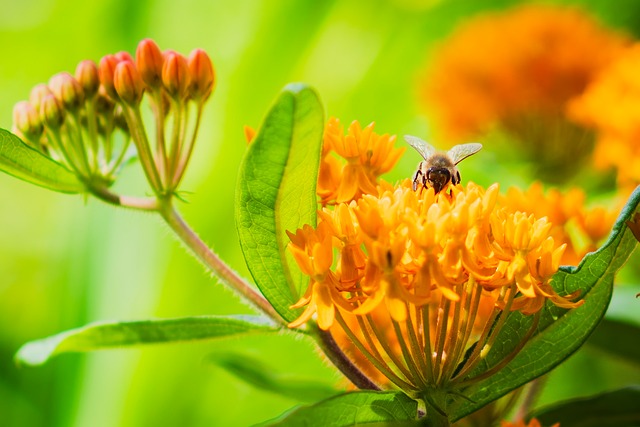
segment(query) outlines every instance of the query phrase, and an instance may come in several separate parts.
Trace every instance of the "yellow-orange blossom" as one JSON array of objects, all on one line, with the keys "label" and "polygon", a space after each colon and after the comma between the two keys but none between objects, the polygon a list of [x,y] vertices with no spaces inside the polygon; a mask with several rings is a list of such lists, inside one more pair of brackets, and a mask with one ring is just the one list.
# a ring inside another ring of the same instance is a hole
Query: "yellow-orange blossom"
[{"label": "yellow-orange blossom", "polygon": [[[559,306],[573,309],[582,303],[574,300],[577,295],[560,296],[550,287],[550,278],[557,270],[566,245],[557,243],[550,234],[552,226],[547,219],[519,211],[499,197],[497,184],[484,189],[474,184],[451,186],[436,195],[432,189],[412,190],[408,178],[395,186],[378,180],[379,174],[391,168],[400,154],[392,148],[393,137],[375,135],[371,124],[365,136],[358,123],[352,124],[342,142],[341,150],[352,153],[346,164],[332,156],[340,123],[333,119],[325,132],[325,147],[318,186],[325,206],[320,212],[317,227],[306,226],[290,234],[289,248],[301,269],[311,279],[306,292],[293,307],[306,309],[289,327],[301,326],[316,314],[319,328],[330,330],[339,342],[349,337],[345,349],[356,347],[358,351],[353,357],[361,361],[363,356],[387,379],[410,394],[429,387],[468,381],[473,370],[494,344],[506,312],[518,310],[525,314],[537,314],[547,299]],[[345,192],[339,176],[344,177],[347,168],[353,176],[367,177]],[[382,159],[375,153],[379,146],[393,160],[380,169],[372,159]],[[510,355],[489,370],[498,369],[512,357],[526,340],[526,335]],[[374,375],[379,384],[386,381]]]}]

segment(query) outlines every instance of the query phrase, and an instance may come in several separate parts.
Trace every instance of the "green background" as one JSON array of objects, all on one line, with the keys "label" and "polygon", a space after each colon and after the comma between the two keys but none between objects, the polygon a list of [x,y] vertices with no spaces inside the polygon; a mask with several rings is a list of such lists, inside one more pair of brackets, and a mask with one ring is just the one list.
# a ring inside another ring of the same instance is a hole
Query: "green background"
[{"label": "green background", "polygon": [[[57,194],[0,174],[0,421],[8,426],[75,426],[248,425],[276,416],[300,402],[253,388],[206,360],[211,353],[233,351],[254,356],[280,372],[340,387],[345,385],[309,342],[286,335],[244,337],[230,340],[60,356],[41,368],[17,368],[11,358],[22,343],[97,320],[128,320],[208,314],[248,313],[233,294],[219,286],[173,237],[166,226],[153,215],[114,209],[96,200]],[[346,125],[355,118],[365,125],[375,120],[378,133],[429,135],[429,119],[420,114],[416,94],[417,74],[425,65],[430,48],[452,30],[461,19],[485,8],[500,9],[519,2],[482,0],[290,1],[154,1],[4,0],[0,15],[0,127],[10,128],[13,104],[27,97],[31,87],[60,71],[73,71],[78,62],[122,50],[133,52],[140,38],[151,37],[162,47],[187,54],[194,48],[204,48],[213,59],[219,81],[206,111],[194,157],[183,185],[189,203],[178,206],[187,220],[232,267],[247,276],[234,226],[233,201],[238,166],[246,148],[243,125],[257,126],[284,84],[300,80],[317,88],[329,115],[338,117]],[[621,361],[608,361],[596,350],[584,349],[551,375],[542,403],[640,382],[638,367]],[[582,1],[605,22],[633,34],[639,31],[640,2],[634,1]],[[496,180],[506,185],[525,183],[531,178],[484,167],[480,156],[467,167],[464,178],[487,184]],[[610,315],[640,322],[636,286],[617,288]],[[145,194],[144,180],[135,165],[125,171],[116,188],[124,193]],[[409,151],[387,179],[393,180],[412,175],[418,155]],[[637,270],[627,268],[619,281],[637,283]],[[489,152],[483,162],[494,159]]]}]

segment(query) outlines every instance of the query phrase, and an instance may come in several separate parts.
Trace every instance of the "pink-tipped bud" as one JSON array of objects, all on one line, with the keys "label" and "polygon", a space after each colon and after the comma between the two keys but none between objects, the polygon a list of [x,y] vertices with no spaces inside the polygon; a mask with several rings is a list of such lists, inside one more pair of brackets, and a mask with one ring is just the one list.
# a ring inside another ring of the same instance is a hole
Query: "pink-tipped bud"
[{"label": "pink-tipped bud", "polygon": [[42,100],[39,113],[40,120],[48,129],[56,130],[60,128],[64,121],[64,110],[57,99],[53,94],[47,94]]},{"label": "pink-tipped bud", "polygon": [[137,70],[135,64],[131,61],[126,60],[119,63],[116,67],[114,75],[114,82],[115,88],[120,98],[123,102],[133,106],[135,106],[139,104],[142,98],[143,90],[143,83]]},{"label": "pink-tipped bud", "polygon": [[172,51],[168,51],[165,55],[165,58],[162,71],[162,78],[163,84],[168,94],[175,99],[182,101],[187,95],[190,82],[189,68],[186,58],[182,55]]},{"label": "pink-tipped bud", "polygon": [[144,39],[139,44],[136,51],[136,64],[141,77],[145,84],[151,88],[156,89],[160,87],[162,83],[162,71],[164,59],[161,51],[155,42],[150,39]]},{"label": "pink-tipped bud", "polygon": [[60,101],[64,108],[72,112],[78,111],[77,110],[84,105],[84,93],[81,85],[75,78],[68,73],[62,72],[51,77],[49,83],[49,87],[58,100]]},{"label": "pink-tipped bud", "polygon": [[29,101],[37,112],[39,112],[42,101],[45,96],[52,93],[48,86],[42,83],[35,86],[30,92]]},{"label": "pink-tipped bud", "polygon": [[43,130],[43,126],[38,114],[32,104],[27,101],[21,101],[14,106],[13,113],[13,123],[16,129],[21,133],[29,140],[37,140],[41,135]]},{"label": "pink-tipped bud", "polygon": [[97,64],[90,60],[83,60],[78,65],[75,72],[75,77],[82,87],[86,97],[91,99],[96,94],[97,94],[100,83]]},{"label": "pink-tipped bud", "polygon": [[132,55],[125,51],[121,51],[119,52],[118,52],[114,55],[118,62],[127,61],[135,62],[134,61],[132,57]]},{"label": "pink-tipped bud", "polygon": [[100,82],[106,93],[110,97],[117,102],[118,98],[117,93],[114,86],[114,75],[115,69],[117,65],[120,61],[113,55],[106,55],[100,60],[98,69]]},{"label": "pink-tipped bud", "polygon": [[189,93],[192,99],[199,101],[205,101],[211,94],[213,90],[215,82],[215,74],[212,62],[211,60],[205,51],[201,49],[194,49],[191,53],[188,59],[188,63],[191,82],[189,88]]}]

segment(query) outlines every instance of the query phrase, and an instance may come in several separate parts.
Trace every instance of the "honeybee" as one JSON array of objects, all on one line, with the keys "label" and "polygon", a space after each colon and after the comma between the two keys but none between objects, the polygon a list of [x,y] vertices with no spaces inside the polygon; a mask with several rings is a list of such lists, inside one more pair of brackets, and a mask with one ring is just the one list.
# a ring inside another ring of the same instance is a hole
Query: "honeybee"
[{"label": "honeybee", "polygon": [[449,182],[455,185],[461,182],[459,170],[457,169],[456,165],[466,158],[478,152],[483,146],[479,143],[468,143],[455,146],[445,153],[437,150],[430,144],[420,138],[406,134],[403,139],[420,153],[424,160],[419,163],[418,168],[413,178],[413,190],[416,191],[421,184],[425,189],[429,186],[434,188],[436,194],[443,190]]}]

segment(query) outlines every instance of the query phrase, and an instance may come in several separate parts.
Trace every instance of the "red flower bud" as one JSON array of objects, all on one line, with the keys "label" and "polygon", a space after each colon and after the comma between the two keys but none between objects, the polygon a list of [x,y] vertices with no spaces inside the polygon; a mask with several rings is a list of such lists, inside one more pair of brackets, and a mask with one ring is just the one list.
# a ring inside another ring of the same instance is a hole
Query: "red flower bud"
[{"label": "red flower bud", "polygon": [[39,113],[41,122],[47,127],[53,130],[58,130],[64,121],[64,110],[57,99],[53,94],[46,94],[42,100]]},{"label": "red flower bud", "polygon": [[36,140],[41,136],[43,129],[38,113],[35,109],[32,104],[27,101],[21,101],[14,106],[13,113],[13,122],[15,127],[29,140]]},{"label": "red flower bud", "polygon": [[172,51],[168,51],[165,55],[165,58],[162,70],[162,80],[165,88],[170,96],[181,101],[186,97],[190,81],[189,69],[187,61],[184,56]]},{"label": "red flower bud", "polygon": [[136,64],[142,80],[152,89],[156,89],[160,87],[162,83],[162,71],[164,59],[161,51],[155,42],[150,39],[144,39],[139,44],[136,51]]},{"label": "red flower bud", "polygon": [[118,99],[117,93],[114,86],[114,75],[115,69],[119,61],[114,55],[105,55],[100,61],[98,70],[100,82],[105,91],[108,96],[117,101]]},{"label": "red flower bud", "polygon": [[132,57],[128,52],[124,51],[119,51],[121,52],[118,52],[114,55],[118,62],[127,61],[134,62],[133,58]]},{"label": "red flower bud", "polygon": [[204,50],[200,49],[194,49],[191,53],[188,59],[188,63],[191,80],[189,91],[191,98],[204,101],[211,95],[215,82],[215,73],[211,60]]},{"label": "red flower bud", "polygon": [[97,64],[90,60],[84,60],[78,64],[74,75],[82,87],[87,98],[92,98],[98,91],[100,83]]},{"label": "red flower bud", "polygon": [[80,84],[75,78],[68,73],[63,72],[52,76],[49,82],[49,87],[58,100],[64,107],[66,109],[72,112],[76,111],[84,104],[84,93]]},{"label": "red flower bud", "polygon": [[137,70],[134,63],[128,60],[126,60],[121,62],[116,66],[114,76],[114,85],[116,90],[122,101],[132,106],[135,106],[139,104],[142,98],[143,88],[143,83]]}]

